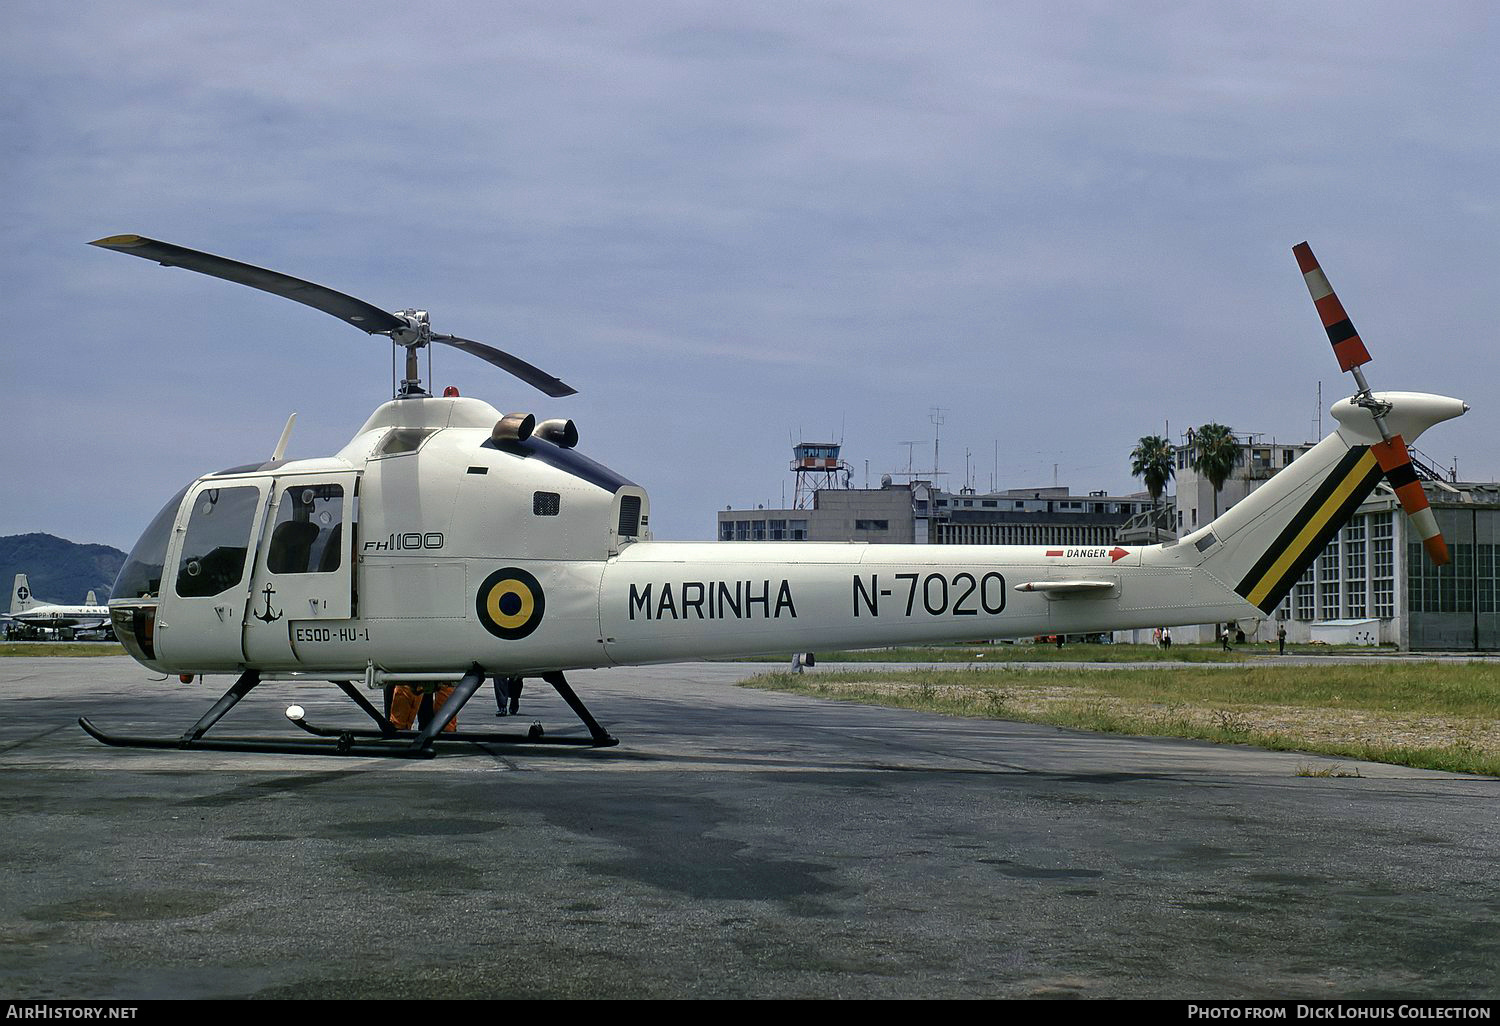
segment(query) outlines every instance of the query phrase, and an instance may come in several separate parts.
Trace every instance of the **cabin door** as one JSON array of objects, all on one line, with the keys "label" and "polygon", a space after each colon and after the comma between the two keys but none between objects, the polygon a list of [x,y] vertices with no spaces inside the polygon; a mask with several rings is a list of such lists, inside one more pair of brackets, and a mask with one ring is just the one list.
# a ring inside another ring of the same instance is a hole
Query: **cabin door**
[{"label": "cabin door", "polygon": [[206,672],[232,670],[244,662],[241,633],[248,600],[253,548],[264,516],[268,482],[221,484],[209,480],[194,486],[179,511],[162,576],[160,609],[156,625],[155,650],[165,664]]},{"label": "cabin door", "polygon": [[324,650],[349,632],[354,609],[353,540],[356,522],[357,473],[349,472],[277,477],[264,523],[254,567],[250,606],[243,621],[245,652],[252,666],[294,666],[297,651]]}]

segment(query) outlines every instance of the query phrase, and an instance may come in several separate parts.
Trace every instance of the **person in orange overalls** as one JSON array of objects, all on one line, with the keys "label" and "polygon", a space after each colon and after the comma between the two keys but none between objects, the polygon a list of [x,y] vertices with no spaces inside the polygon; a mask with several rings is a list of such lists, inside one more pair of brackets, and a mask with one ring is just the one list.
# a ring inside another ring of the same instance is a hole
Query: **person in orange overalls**
[{"label": "person in orange overalls", "polygon": [[[420,685],[416,686],[397,684],[392,689],[389,717],[391,724],[399,730],[409,730],[420,715],[424,699],[431,689],[432,702],[430,715],[435,715],[456,689],[453,685]],[[457,731],[457,716],[444,729],[444,733]],[[428,717],[421,717],[421,725],[425,725]]]}]

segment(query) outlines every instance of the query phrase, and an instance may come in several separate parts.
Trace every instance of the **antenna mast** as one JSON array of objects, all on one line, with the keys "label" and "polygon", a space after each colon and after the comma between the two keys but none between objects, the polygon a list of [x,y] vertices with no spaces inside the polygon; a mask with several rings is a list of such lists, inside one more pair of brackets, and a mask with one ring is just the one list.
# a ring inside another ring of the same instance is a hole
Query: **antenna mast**
[{"label": "antenna mast", "polygon": [[945,420],[944,410],[940,407],[932,407],[929,418],[934,425],[934,447],[933,480],[936,484],[940,471],[939,453],[940,429]]}]

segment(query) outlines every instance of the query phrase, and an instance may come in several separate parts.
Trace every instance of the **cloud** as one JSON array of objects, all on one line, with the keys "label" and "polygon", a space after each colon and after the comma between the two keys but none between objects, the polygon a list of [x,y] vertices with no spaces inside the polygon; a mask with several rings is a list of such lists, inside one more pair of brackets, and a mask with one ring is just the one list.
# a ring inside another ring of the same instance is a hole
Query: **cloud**
[{"label": "cloud", "polygon": [[[38,530],[69,516],[90,539],[126,544],[165,491],[198,472],[210,446],[235,463],[296,407],[308,438],[334,449],[383,395],[389,363],[378,341],[267,296],[88,249],[87,239],[130,230],[283,270],[391,307],[427,307],[439,329],[494,343],[555,372],[584,390],[570,405],[526,395],[494,371],[446,353],[437,372],[506,407],[523,402],[580,420],[587,448],[651,489],[659,537],[708,537],[713,511],[743,492],[778,496],[795,425],[844,423],[847,456],[882,471],[905,466],[905,440],[930,435],[929,406],[955,410],[945,451],[1059,453],[1060,478],[1080,488],[1130,489],[1128,450],[1143,432],[1212,419],[1289,438],[1305,433],[1318,380],[1330,398],[1342,388],[1287,250],[1309,237],[1376,351],[1375,384],[1463,393],[1477,409],[1437,439],[1473,471],[1489,468],[1488,269],[1495,266],[1495,27],[1485,4],[1449,4],[1441,18],[1402,4],[1221,6],[1071,3],[1032,9],[971,3],[584,4],[19,4],[7,8],[14,53],[0,73],[8,203],[1,256],[13,329],[6,379],[22,383],[4,403],[22,444],[0,459],[8,493],[0,531]],[[91,514],[69,512],[77,472],[49,454],[90,452]],[[661,441],[689,437],[698,450],[684,466]]]}]

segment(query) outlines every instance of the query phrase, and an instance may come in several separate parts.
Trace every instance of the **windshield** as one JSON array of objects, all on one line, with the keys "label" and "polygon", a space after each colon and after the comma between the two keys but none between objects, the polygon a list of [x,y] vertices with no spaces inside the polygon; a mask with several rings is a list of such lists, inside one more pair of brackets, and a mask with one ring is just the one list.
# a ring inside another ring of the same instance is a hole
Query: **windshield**
[{"label": "windshield", "polygon": [[166,553],[177,511],[191,484],[181,489],[161,510],[153,519],[131,551],[114,584],[111,599],[131,599],[157,596],[160,590]]}]

